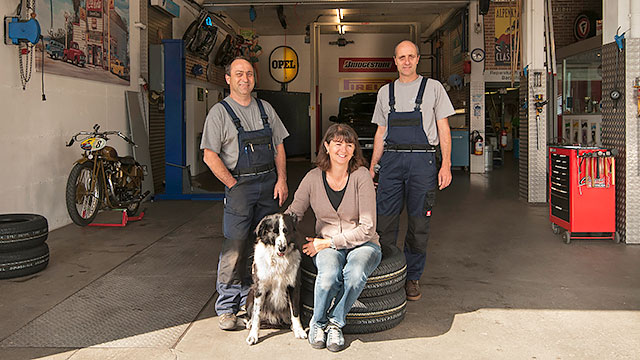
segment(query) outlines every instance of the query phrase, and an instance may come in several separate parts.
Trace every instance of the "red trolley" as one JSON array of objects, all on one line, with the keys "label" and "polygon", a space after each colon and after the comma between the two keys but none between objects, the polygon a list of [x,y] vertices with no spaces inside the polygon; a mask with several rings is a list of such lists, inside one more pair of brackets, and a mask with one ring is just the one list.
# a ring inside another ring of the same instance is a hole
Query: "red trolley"
[{"label": "red trolley", "polygon": [[615,228],[615,161],[614,152],[598,147],[564,146],[551,146],[549,150],[549,215],[553,232],[560,235],[564,228],[563,241],[568,244],[574,239],[611,239],[618,243],[621,239]]}]

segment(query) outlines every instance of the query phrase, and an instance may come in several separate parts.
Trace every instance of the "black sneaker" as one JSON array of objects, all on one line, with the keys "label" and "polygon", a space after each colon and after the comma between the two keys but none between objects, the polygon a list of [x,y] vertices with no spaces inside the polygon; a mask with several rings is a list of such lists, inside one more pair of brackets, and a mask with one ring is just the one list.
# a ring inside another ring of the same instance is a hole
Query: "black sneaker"
[{"label": "black sneaker", "polygon": [[326,346],[329,351],[333,352],[337,352],[343,350],[345,346],[345,342],[343,334],[341,328],[334,324],[329,324],[327,328],[327,339]]}]

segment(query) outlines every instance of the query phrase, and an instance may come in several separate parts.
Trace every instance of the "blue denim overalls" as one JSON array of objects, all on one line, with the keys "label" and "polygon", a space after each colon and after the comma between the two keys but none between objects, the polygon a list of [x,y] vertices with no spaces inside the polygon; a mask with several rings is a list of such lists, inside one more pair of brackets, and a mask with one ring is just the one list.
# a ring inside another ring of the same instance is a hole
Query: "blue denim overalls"
[{"label": "blue denim overalls", "polygon": [[405,240],[404,251],[407,262],[407,280],[418,280],[422,274],[426,260],[426,251],[429,232],[431,210],[434,203],[437,180],[437,173],[435,157],[435,147],[430,145],[423,128],[423,119],[421,109],[423,95],[428,78],[423,78],[415,101],[415,109],[410,112],[395,112],[394,82],[389,83],[389,110],[384,153],[380,161],[379,184],[377,192],[377,229],[382,244],[396,244],[398,235],[399,219],[406,198],[408,217],[408,227]]},{"label": "blue denim overalls", "polygon": [[250,269],[252,261],[253,243],[252,231],[263,217],[278,211],[278,202],[272,197],[277,177],[274,159],[274,147],[272,141],[272,131],[263,105],[259,99],[255,99],[259,108],[263,129],[252,131],[245,131],[242,126],[240,120],[228,103],[224,101],[220,101],[232,119],[238,133],[239,154],[236,167],[229,172],[239,181],[230,189],[225,187],[225,200],[223,224],[225,238],[222,247],[219,260],[216,286],[219,295],[215,307],[218,315],[225,313],[236,313],[245,302],[251,282],[251,274]]}]

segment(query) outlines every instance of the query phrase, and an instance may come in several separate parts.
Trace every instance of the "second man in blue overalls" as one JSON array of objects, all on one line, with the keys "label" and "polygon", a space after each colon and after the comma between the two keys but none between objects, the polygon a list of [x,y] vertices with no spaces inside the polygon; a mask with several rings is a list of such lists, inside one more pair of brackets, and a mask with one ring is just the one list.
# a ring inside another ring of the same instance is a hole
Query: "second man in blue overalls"
[{"label": "second man in blue overalls", "polygon": [[[405,287],[408,300],[418,300],[421,296],[418,281],[424,271],[432,208],[435,200],[436,188],[443,189],[451,183],[451,137],[448,119],[455,111],[442,84],[436,80],[425,78],[416,73],[419,60],[419,49],[412,41],[402,41],[395,48],[394,59],[400,77],[393,82],[384,86],[379,90],[372,122],[378,125],[374,140],[374,147],[370,170],[372,177],[377,164],[379,164],[379,184],[377,192],[377,228],[381,244],[395,244],[398,236],[399,218],[406,202],[408,217],[408,227],[404,245],[404,251],[407,262],[407,282]],[[441,168],[437,169],[435,151],[439,143],[442,156]]]}]

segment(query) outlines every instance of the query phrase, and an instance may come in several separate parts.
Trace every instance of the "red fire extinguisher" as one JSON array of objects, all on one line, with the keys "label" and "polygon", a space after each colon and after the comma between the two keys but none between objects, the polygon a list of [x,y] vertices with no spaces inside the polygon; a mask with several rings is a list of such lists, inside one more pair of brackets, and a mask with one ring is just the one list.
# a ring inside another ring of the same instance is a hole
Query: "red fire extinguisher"
[{"label": "red fire extinguisher", "polygon": [[503,128],[500,135],[500,143],[501,147],[506,148],[507,146],[507,133],[506,129]]},{"label": "red fire extinguisher", "polygon": [[483,138],[477,130],[475,130],[471,133],[472,149],[472,153],[475,155],[483,155]]}]

